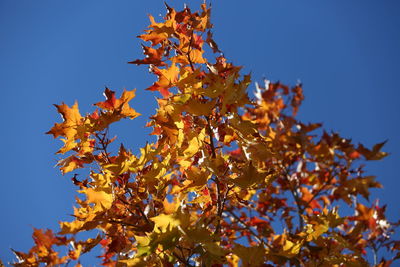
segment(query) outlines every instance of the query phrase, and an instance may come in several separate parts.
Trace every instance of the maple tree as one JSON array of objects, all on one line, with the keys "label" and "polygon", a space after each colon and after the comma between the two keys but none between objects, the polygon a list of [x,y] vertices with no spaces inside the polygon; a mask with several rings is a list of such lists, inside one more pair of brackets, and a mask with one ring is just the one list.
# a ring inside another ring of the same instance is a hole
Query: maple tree
[{"label": "maple tree", "polygon": [[[63,123],[56,123],[48,133],[64,142],[58,153],[67,156],[58,162],[62,174],[68,174],[78,169],[88,169],[87,177],[81,180],[76,173],[71,179],[79,192],[72,221],[60,223],[60,231],[33,229],[34,246],[27,252],[14,251],[18,259],[14,266],[59,265],[73,263],[80,267],[80,257],[97,247],[101,248],[101,261],[104,266],[239,266],[279,266],[283,265],[306,266],[388,266],[399,257],[400,242],[391,237],[399,223],[389,223],[385,216],[385,208],[376,201],[369,201],[370,189],[382,187],[375,177],[364,174],[364,161],[379,160],[388,155],[380,150],[385,143],[376,144],[371,150],[361,144],[357,145],[335,133],[326,133],[318,123],[304,124],[295,117],[304,98],[300,84],[291,87],[278,82],[265,81],[264,85],[257,85],[254,95],[249,93],[250,75],[240,75],[241,67],[233,65],[223,55],[213,38],[210,20],[210,8],[203,4],[199,12],[193,12],[187,7],[178,12],[167,5],[167,13],[163,22],[158,22],[150,15],[150,25],[139,38],[147,43],[143,47],[144,59],[138,59],[128,63],[150,66],[150,70],[158,80],[146,90],[159,91],[158,108],[147,125],[157,140],[140,148],[140,155],[135,155],[121,144],[119,151],[112,153],[109,146],[116,139],[108,137],[108,129],[111,124],[125,118],[134,119],[140,115],[128,104],[135,96],[135,90],[126,91],[118,98],[115,92],[106,88],[104,94],[107,100],[94,104],[98,108],[92,113],[82,117],[76,102],[72,107],[65,104],[55,105],[63,119]],[[88,232],[92,237],[84,239],[78,239],[79,232]]]}]

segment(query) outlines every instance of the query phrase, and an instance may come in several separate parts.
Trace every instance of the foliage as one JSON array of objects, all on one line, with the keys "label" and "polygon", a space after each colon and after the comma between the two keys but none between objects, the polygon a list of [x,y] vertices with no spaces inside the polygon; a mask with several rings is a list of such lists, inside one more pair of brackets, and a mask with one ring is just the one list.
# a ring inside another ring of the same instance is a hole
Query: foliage
[{"label": "foliage", "polygon": [[[139,38],[149,43],[143,46],[144,58],[129,63],[148,66],[158,80],[146,90],[159,92],[163,97],[157,99],[158,108],[147,125],[157,138],[156,142],[144,145],[137,157],[122,145],[117,153],[109,152],[109,144],[115,140],[108,137],[108,129],[111,124],[125,118],[133,119],[140,115],[128,104],[135,95],[135,91],[124,91],[119,99],[111,89],[105,89],[106,100],[95,104],[98,109],[84,117],[80,114],[77,102],[71,107],[65,104],[55,105],[63,119],[63,123],[56,123],[48,133],[61,138],[64,144],[57,153],[68,155],[57,163],[64,175],[82,167],[89,170],[87,178],[80,181],[76,173],[72,179],[81,197],[77,198],[72,222],[60,222],[59,233],[35,229],[33,235],[35,245],[26,253],[14,251],[19,261],[14,266],[36,266],[42,263],[52,266],[73,262],[80,266],[79,257],[97,247],[102,247],[101,263],[106,266],[223,266],[269,266],[286,264],[300,266],[365,266],[369,264],[388,266],[399,257],[400,242],[391,238],[396,224],[390,223],[385,219],[385,207],[369,201],[370,189],[382,187],[373,176],[364,175],[362,161],[367,160],[379,160],[387,155],[381,149],[384,143],[377,144],[371,149],[353,143],[337,134],[323,131],[320,124],[304,124],[295,118],[303,99],[302,86],[298,84],[292,87],[268,81],[262,86],[256,84],[256,93],[251,97],[247,91],[252,77],[240,74],[241,68],[228,62],[213,39],[210,20],[210,9],[203,3],[200,12],[193,12],[187,7],[179,12],[168,6],[164,22],[157,22],[150,16],[151,24]],[[94,236],[80,241],[76,234],[87,231]],[[211,62],[205,56],[219,55]],[[386,258],[378,258],[384,248]]]}]

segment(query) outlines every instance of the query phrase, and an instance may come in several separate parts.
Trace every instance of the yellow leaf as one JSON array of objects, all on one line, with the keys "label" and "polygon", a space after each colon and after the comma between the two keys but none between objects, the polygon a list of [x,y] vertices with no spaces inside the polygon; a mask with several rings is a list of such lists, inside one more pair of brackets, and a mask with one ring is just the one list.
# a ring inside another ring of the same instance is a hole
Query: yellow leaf
[{"label": "yellow leaf", "polygon": [[244,189],[246,189],[250,187],[255,186],[266,181],[267,176],[268,178],[268,173],[263,172],[259,172],[253,165],[250,161],[249,164],[242,170],[242,174],[240,176],[233,180],[234,183]]},{"label": "yellow leaf", "polygon": [[[207,61],[203,57],[204,50],[195,49],[191,49],[188,55],[186,52],[185,55],[179,55],[171,58],[171,60],[172,62],[181,64],[186,65],[190,64],[190,62],[195,63],[202,64],[206,63]],[[190,61],[189,60],[190,57]]]},{"label": "yellow leaf", "polygon": [[158,68],[154,66],[151,71],[158,76],[158,81],[155,82],[151,87],[147,88],[147,90],[154,91],[158,91],[165,97],[169,96],[170,94],[171,93],[167,90],[171,87],[174,86],[177,81],[178,81],[179,69],[176,65],[174,62],[169,68],[163,69]]},{"label": "yellow leaf", "polygon": [[73,250],[69,251],[69,256],[72,260],[76,260],[80,257],[82,250],[83,246],[80,244],[75,244]]},{"label": "yellow leaf", "polygon": [[64,142],[65,144],[63,148],[58,151],[58,153],[64,153],[70,150],[76,146],[75,139],[75,137],[78,132],[77,127],[83,123],[83,119],[79,111],[78,104],[76,101],[72,107],[70,107],[63,103],[60,105],[54,105],[57,109],[57,111],[61,114],[63,121],[62,123],[56,123],[46,134],[52,134],[54,138],[61,136],[65,137]]},{"label": "yellow leaf", "polygon": [[244,140],[250,140],[252,143],[254,140],[254,136],[258,134],[257,125],[249,121],[242,120],[239,116],[235,115],[233,117],[229,119],[229,123],[230,127],[232,127],[234,131],[238,136]]},{"label": "yellow leaf", "polygon": [[61,228],[60,234],[75,234],[80,231],[85,223],[84,221],[78,221],[76,220],[72,222],[60,222],[60,230]]},{"label": "yellow leaf", "polygon": [[154,17],[150,15],[149,14],[149,18],[151,23],[148,30],[146,30],[146,34],[139,36],[142,40],[147,41],[151,41],[153,46],[163,42],[173,34],[177,31],[175,31],[177,24],[175,20],[175,10],[171,9],[169,14],[168,15],[168,19],[163,23],[159,23],[155,22]]},{"label": "yellow leaf", "polygon": [[[124,266],[131,267],[145,267],[149,266],[147,261],[145,259],[141,258],[133,258],[129,259],[119,260],[118,263],[122,263],[126,265]],[[116,265],[119,266],[121,265]]]},{"label": "yellow leaf", "polygon": [[200,204],[201,208],[202,207],[207,203],[211,203],[212,200],[210,195],[208,194],[209,195],[204,194],[200,194],[200,195],[188,203],[194,204],[197,203],[195,204]]},{"label": "yellow leaf", "polygon": [[87,188],[79,191],[80,193],[84,193],[87,197],[87,201],[90,203],[94,203],[95,205],[94,211],[96,212],[100,211],[104,211],[110,208],[111,208],[113,201],[113,197],[111,188],[96,188],[95,189],[91,188]]},{"label": "yellow leaf", "polygon": [[190,188],[199,190],[204,187],[211,176],[211,173],[205,169],[194,166],[191,166],[190,168],[185,171],[188,180],[192,182],[189,186]]},{"label": "yellow leaf", "polygon": [[[246,91],[247,88],[251,82],[251,78],[250,75],[245,75],[243,81],[238,84],[233,84],[233,81],[232,83],[226,90],[223,100],[223,107],[225,107],[229,105],[235,104],[239,106],[243,106],[245,104],[249,103]],[[226,112],[223,108],[221,111],[222,114]],[[233,78],[235,74],[232,74]]]},{"label": "yellow leaf", "polygon": [[180,72],[180,75],[179,80],[176,84],[177,87],[180,88],[181,92],[188,93],[183,95],[185,97],[184,101],[180,102],[183,103],[187,101],[191,95],[191,94],[198,95],[199,93],[199,89],[202,88],[203,83],[200,77],[200,69],[196,69],[194,72],[189,68],[182,68]]},{"label": "yellow leaf", "polygon": [[189,225],[190,221],[190,214],[184,214],[180,211],[179,210],[173,214],[161,214],[155,217],[149,219],[152,220],[155,224],[154,231],[157,232],[165,232],[170,229],[174,228],[180,225],[183,229]]},{"label": "yellow leaf", "polygon": [[215,242],[204,242],[203,245],[208,252],[214,255],[219,256],[224,256],[228,253],[217,243]]},{"label": "yellow leaf", "polygon": [[170,203],[166,197],[163,202],[164,209],[164,213],[168,215],[168,214],[172,214],[176,212],[180,205],[178,201],[178,199],[174,199],[174,201]]},{"label": "yellow leaf", "polygon": [[291,258],[295,256],[299,253],[302,246],[302,242],[295,243],[291,241],[286,239],[284,244],[283,247],[283,255],[284,255],[289,258]]},{"label": "yellow leaf", "polygon": [[211,232],[207,229],[196,225],[196,227],[192,229],[184,229],[185,231],[185,233],[190,240],[196,243],[202,243],[207,242],[205,241],[211,242],[214,237],[213,237]]},{"label": "yellow leaf", "polygon": [[155,231],[157,232],[158,229],[160,229],[162,233],[163,232],[167,231],[167,230],[175,227],[180,225],[180,220],[172,214],[161,214],[157,216],[149,219],[155,223]]},{"label": "yellow leaf", "polygon": [[186,158],[192,157],[194,155],[199,151],[205,137],[205,129],[206,128],[202,129],[200,133],[194,133],[190,136],[189,137],[188,146],[183,152]]},{"label": "yellow leaf", "polygon": [[96,173],[92,172],[90,176],[94,181],[94,185],[95,183],[96,187],[103,188],[109,187],[111,183],[115,181],[116,177],[112,175],[113,174],[109,171],[106,170],[102,172],[104,173]]},{"label": "yellow leaf", "polygon": [[144,246],[148,246],[150,244],[150,240],[148,236],[135,236],[135,238],[139,245]]},{"label": "yellow leaf", "polygon": [[135,97],[135,93],[136,89],[129,91],[124,90],[120,99],[117,99],[117,105],[120,104],[121,114],[130,118],[131,119],[133,119],[139,116],[140,114],[141,113],[137,113],[134,109],[129,106],[128,102]]},{"label": "yellow leaf", "polygon": [[239,244],[235,244],[235,247],[234,247],[232,252],[239,257],[242,261],[244,266],[259,266],[264,260],[265,250],[262,246],[262,245],[255,247],[246,247]]},{"label": "yellow leaf", "polygon": [[235,267],[239,267],[240,258],[236,255],[234,254],[230,254],[232,255],[227,255],[227,260],[230,265],[229,266]]},{"label": "yellow leaf", "polygon": [[187,112],[196,116],[206,116],[211,114],[216,102],[215,100],[205,102],[198,99],[190,98],[185,104],[185,109]]},{"label": "yellow leaf", "polygon": [[309,224],[305,227],[307,227],[306,233],[307,237],[307,241],[311,241],[316,239],[321,235],[329,230],[329,225],[321,223],[322,224],[317,223],[313,225]]},{"label": "yellow leaf", "polygon": [[61,166],[61,168],[60,168],[63,174],[70,172],[78,168],[82,168],[83,166],[83,161],[73,155],[66,158],[59,161],[58,160],[57,166]]}]

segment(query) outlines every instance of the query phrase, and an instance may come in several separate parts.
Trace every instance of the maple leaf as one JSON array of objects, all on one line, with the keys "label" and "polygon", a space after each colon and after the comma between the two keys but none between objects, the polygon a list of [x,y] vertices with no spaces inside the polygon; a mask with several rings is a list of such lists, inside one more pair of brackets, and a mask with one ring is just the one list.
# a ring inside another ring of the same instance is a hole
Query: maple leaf
[{"label": "maple leaf", "polygon": [[111,188],[94,188],[96,189],[90,188],[86,188],[81,190],[78,192],[86,194],[88,203],[94,203],[95,207],[94,212],[99,212],[104,211],[110,208],[113,202],[113,196]]},{"label": "maple leaf", "polygon": [[106,87],[104,94],[106,98],[106,101],[97,103],[95,105],[101,108],[110,112],[115,112],[131,119],[133,119],[139,116],[140,114],[135,111],[135,110],[128,105],[129,101],[133,99],[135,96],[135,90],[128,91],[124,90],[120,98],[118,100],[115,96],[115,92],[107,88]]},{"label": "maple leaf", "polygon": [[60,230],[59,234],[75,234],[83,230],[85,223],[84,221],[75,221],[71,222],[60,222],[60,226],[61,232]]},{"label": "maple leaf", "polygon": [[259,186],[259,184],[266,182],[271,182],[272,178],[269,173],[267,173],[263,171],[260,172],[257,168],[253,166],[252,162],[248,162],[250,163],[242,170],[242,174],[238,177],[233,180],[233,182],[239,186],[244,189],[255,186]]},{"label": "maple leaf", "polygon": [[387,141],[380,143],[374,145],[372,150],[370,150],[366,148],[361,144],[359,146],[357,150],[368,160],[379,160],[387,156],[388,154],[385,152],[380,151],[382,147],[386,144]]},{"label": "maple leaf", "polygon": [[54,138],[61,136],[66,138],[62,140],[65,142],[64,147],[60,149],[57,153],[61,153],[63,154],[68,151],[74,148],[77,144],[75,141],[75,136],[77,135],[79,126],[82,125],[82,117],[80,114],[77,101],[72,107],[70,107],[63,103],[60,105],[54,105],[57,109],[60,114],[61,114],[63,121],[62,123],[57,123],[45,134],[52,134]]},{"label": "maple leaf", "polygon": [[58,137],[59,136],[63,136],[68,138],[72,138],[75,135],[76,127],[81,124],[82,118],[79,111],[78,104],[76,101],[72,107],[70,107],[69,106],[63,103],[60,105],[54,105],[57,109],[57,110],[61,115],[64,122],[60,124],[55,123],[55,126],[46,134],[53,134],[54,138]]},{"label": "maple leaf", "polygon": [[185,49],[181,49],[184,51],[180,52],[184,54],[180,55],[179,55],[172,58],[171,59],[172,62],[181,64],[185,65],[190,64],[203,64],[207,62],[206,59],[203,58],[203,53],[205,52],[201,49],[202,50],[196,49],[192,49],[189,51],[185,52]]},{"label": "maple leaf", "polygon": [[175,30],[177,26],[175,19],[175,15],[176,13],[174,9],[168,9],[169,13],[167,15],[167,20],[163,23],[159,23],[155,22],[154,17],[150,15],[149,16],[149,17],[151,24],[148,31],[147,29],[145,34],[138,36],[140,38],[145,41],[151,41],[152,45],[153,46],[154,46],[168,39],[171,35],[175,33]]},{"label": "maple leaf", "polygon": [[202,101],[198,99],[190,98],[185,103],[185,108],[184,108],[187,112],[196,116],[209,116],[212,112],[212,111],[216,104],[216,101]]},{"label": "maple leaf", "polygon": [[165,51],[163,46],[160,47],[156,49],[151,47],[149,47],[143,45],[142,44],[143,52],[146,56],[146,58],[142,60],[135,60],[127,63],[140,65],[143,64],[151,64],[157,66],[166,66],[167,64],[161,60]]},{"label": "maple leaf", "polygon": [[214,41],[212,32],[210,31],[207,32],[207,37],[206,41],[209,45],[215,54],[216,53],[221,53],[221,51],[218,46],[216,42]]},{"label": "maple leaf", "polygon": [[179,69],[174,63],[168,68],[164,69],[160,69],[154,66],[151,70],[154,74],[158,76],[159,79],[150,87],[145,90],[155,91],[158,91],[163,95],[161,96],[168,97],[170,94],[169,90],[178,80]]},{"label": "maple leaf", "polygon": [[246,247],[236,243],[233,249],[233,253],[237,255],[243,262],[244,265],[249,266],[257,266],[263,263],[264,261],[265,250],[261,245],[256,247]]},{"label": "maple leaf", "polygon": [[178,209],[179,207],[179,203],[177,203],[177,199],[176,199],[171,203],[169,202],[167,198],[165,198],[163,202],[164,209],[164,213],[168,215],[171,214],[175,213]]},{"label": "maple leaf", "polygon": [[188,143],[187,148],[183,150],[183,155],[184,153],[185,157],[191,157],[197,153],[200,149],[202,145],[205,138],[205,129],[204,129],[198,133],[193,133],[193,134],[188,136]]},{"label": "maple leaf", "polygon": [[211,173],[208,171],[204,169],[195,166],[191,166],[189,169],[185,170],[185,175],[186,173],[187,179],[192,182],[188,185],[189,190],[190,189],[196,190],[202,189],[207,182],[211,177]]},{"label": "maple leaf", "polygon": [[295,243],[287,239],[286,239],[282,248],[282,252],[280,252],[280,255],[290,258],[294,257],[299,254],[300,250],[302,246],[302,243]]},{"label": "maple leaf", "polygon": [[61,170],[63,174],[70,172],[78,168],[83,168],[83,164],[85,163],[89,163],[91,161],[89,160],[84,160],[73,155],[61,160],[57,163],[57,166],[61,166],[60,169]]},{"label": "maple leaf", "polygon": [[161,214],[157,216],[150,218],[155,224],[155,228],[154,226],[155,231],[159,231],[164,232],[175,227],[180,226],[184,228],[188,226],[190,222],[190,215],[188,214],[183,214],[179,209],[176,213],[172,214]]}]

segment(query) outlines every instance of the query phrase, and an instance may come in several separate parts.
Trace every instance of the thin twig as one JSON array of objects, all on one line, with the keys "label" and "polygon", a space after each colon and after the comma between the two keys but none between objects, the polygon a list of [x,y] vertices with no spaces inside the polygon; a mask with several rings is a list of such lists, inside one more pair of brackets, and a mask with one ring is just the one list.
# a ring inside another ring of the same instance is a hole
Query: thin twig
[{"label": "thin twig", "polygon": [[106,128],[104,132],[105,133],[99,133],[103,136],[101,137],[99,137],[96,133],[95,137],[99,140],[101,146],[100,150],[102,150],[104,154],[108,164],[112,162],[111,161],[108,155],[107,146],[108,148],[108,143],[106,142],[110,141],[107,139],[108,132],[108,128]]},{"label": "thin twig", "polygon": [[222,214],[224,210],[227,197],[229,192],[233,187],[228,187],[226,191],[225,192],[222,202],[219,206],[219,209],[217,214],[217,218],[218,220],[216,228],[214,232],[214,234],[215,234],[219,233],[221,228],[221,224]]},{"label": "thin twig", "polygon": [[[146,221],[149,225],[150,222],[146,215],[140,207],[139,205],[134,205],[134,206],[136,209]],[[126,205],[131,205],[130,203],[126,201],[119,197],[117,198],[121,201]],[[126,207],[128,211],[132,214],[136,214],[128,207]]]},{"label": "thin twig", "polygon": [[186,54],[187,57],[192,71],[194,72],[195,70],[193,63],[190,56],[190,52],[192,51],[192,47],[190,46],[192,46],[193,38],[193,32],[192,32],[190,41],[189,42],[188,52]]},{"label": "thin twig", "polygon": [[338,173],[334,173],[323,186],[319,189],[318,190],[317,192],[313,194],[312,198],[307,202],[305,206],[308,207],[311,202],[317,197],[318,197],[321,192],[326,189],[327,186],[330,185],[330,184],[333,179],[337,174]]},{"label": "thin twig", "polygon": [[228,210],[226,211],[231,215],[240,223],[250,232],[257,241],[261,243],[266,245],[269,249],[272,249],[272,247],[261,238],[242,220],[232,211]]},{"label": "thin twig", "polygon": [[291,182],[289,178],[289,174],[286,168],[284,169],[285,175],[284,173],[285,180],[287,183],[289,189],[295,201],[297,208],[298,217],[300,226],[299,228],[302,229],[304,226],[304,220],[302,216],[304,210],[301,206],[300,198],[299,197],[296,190],[292,187]]},{"label": "thin twig", "polygon": [[210,119],[207,115],[206,117],[207,123],[207,129],[210,139],[210,144],[212,156],[212,158],[216,159],[214,158],[216,158],[216,154],[214,142],[214,136],[211,126]]},{"label": "thin twig", "polygon": [[175,252],[173,252],[173,256],[177,258],[179,262],[180,262],[186,266],[193,267],[194,267],[194,266],[190,264],[190,263],[186,261]]}]

